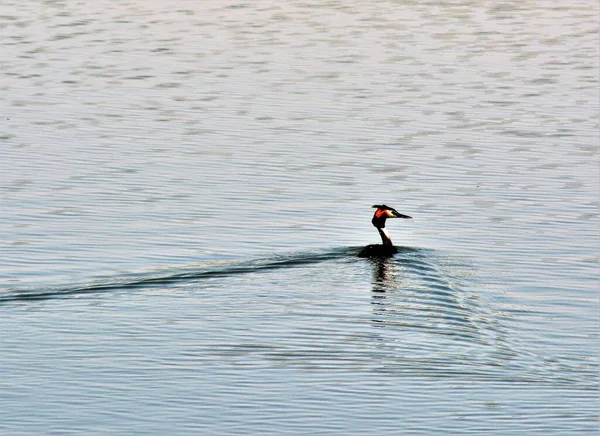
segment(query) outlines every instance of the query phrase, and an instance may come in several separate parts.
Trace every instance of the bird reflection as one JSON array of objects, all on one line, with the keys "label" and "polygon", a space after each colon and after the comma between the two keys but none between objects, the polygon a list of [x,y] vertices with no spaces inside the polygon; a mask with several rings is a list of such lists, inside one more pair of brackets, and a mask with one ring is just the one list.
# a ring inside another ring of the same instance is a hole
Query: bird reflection
[{"label": "bird reflection", "polygon": [[390,270],[389,262],[391,262],[390,258],[377,258],[372,260],[373,266],[373,289],[372,289],[374,293],[382,293],[386,291],[386,285],[393,282],[394,276]]}]

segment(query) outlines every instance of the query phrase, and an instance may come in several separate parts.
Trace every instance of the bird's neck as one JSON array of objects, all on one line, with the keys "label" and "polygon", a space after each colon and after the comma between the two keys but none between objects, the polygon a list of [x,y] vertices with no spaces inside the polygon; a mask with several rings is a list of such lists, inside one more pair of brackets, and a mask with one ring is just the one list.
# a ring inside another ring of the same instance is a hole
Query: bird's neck
[{"label": "bird's neck", "polygon": [[382,239],[383,245],[386,246],[393,246],[392,241],[386,229],[385,228],[381,228],[377,227],[378,231]]}]

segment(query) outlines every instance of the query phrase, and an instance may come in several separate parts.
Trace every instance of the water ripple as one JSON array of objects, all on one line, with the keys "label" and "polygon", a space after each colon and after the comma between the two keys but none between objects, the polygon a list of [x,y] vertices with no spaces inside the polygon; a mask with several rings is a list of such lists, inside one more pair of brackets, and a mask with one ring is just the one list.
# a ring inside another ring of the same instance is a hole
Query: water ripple
[{"label": "water ripple", "polygon": [[263,259],[220,262],[212,262],[175,268],[159,268],[149,271],[125,274],[110,277],[83,284],[41,287],[27,287],[9,288],[0,293],[0,303],[15,301],[42,300],[82,294],[103,292],[121,289],[129,289],[167,285],[179,282],[215,278],[290,267],[315,263],[347,256],[354,254],[355,249],[338,249],[333,250],[291,254],[283,254]]}]

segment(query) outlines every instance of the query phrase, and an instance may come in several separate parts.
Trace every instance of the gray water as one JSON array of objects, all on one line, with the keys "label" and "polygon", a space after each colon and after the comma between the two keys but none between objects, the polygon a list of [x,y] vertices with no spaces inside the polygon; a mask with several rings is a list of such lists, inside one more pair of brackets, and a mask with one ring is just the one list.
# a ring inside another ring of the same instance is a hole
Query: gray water
[{"label": "gray water", "polygon": [[[598,254],[599,250],[598,3],[590,1],[281,1],[140,1],[4,1],[0,6],[0,245],[0,433],[9,435],[50,434],[595,434],[598,429]],[[392,260],[358,259],[359,247],[379,240],[370,220],[375,203],[386,203],[414,219],[389,221],[387,227],[400,251]]]}]

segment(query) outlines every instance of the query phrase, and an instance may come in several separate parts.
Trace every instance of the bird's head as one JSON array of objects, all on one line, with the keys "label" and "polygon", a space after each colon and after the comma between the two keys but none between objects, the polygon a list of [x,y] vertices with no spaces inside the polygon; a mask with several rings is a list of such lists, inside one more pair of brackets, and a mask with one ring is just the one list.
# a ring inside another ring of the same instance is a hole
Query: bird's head
[{"label": "bird's head", "polygon": [[371,207],[376,208],[376,210],[372,219],[372,224],[377,228],[385,228],[385,222],[387,218],[398,218],[411,219],[412,217],[399,213],[395,209],[383,204],[384,205],[374,205]]}]

